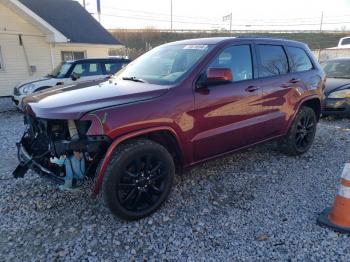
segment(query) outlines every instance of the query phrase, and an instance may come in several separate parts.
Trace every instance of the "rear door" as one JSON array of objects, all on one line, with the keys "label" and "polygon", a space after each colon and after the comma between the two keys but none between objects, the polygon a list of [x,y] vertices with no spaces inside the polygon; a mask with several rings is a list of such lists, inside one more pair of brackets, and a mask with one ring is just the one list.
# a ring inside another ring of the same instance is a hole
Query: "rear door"
[{"label": "rear door", "polygon": [[210,68],[230,68],[234,79],[231,83],[212,85],[208,87],[195,90],[195,114],[196,134],[194,138],[194,156],[196,161],[203,159],[254,143],[260,139],[260,135],[259,130],[264,121],[262,117],[260,103],[262,92],[258,80],[254,79],[254,69],[255,59],[253,47],[251,43],[234,45],[224,48],[206,68],[205,73]]},{"label": "rear door", "polygon": [[308,54],[303,48],[295,46],[286,46],[286,49],[288,57],[292,82],[294,82],[297,89],[298,93],[302,93],[310,89],[317,88],[321,79],[321,78],[318,74],[318,72],[314,66]]},{"label": "rear door", "polygon": [[290,73],[290,67],[285,45],[266,42],[257,42],[256,45],[258,60],[259,77],[262,89],[262,110],[266,120],[266,124],[263,131],[265,134],[266,138],[272,137],[280,134],[285,128],[291,115],[295,112],[294,105],[296,101],[295,92],[302,84],[297,77]]}]

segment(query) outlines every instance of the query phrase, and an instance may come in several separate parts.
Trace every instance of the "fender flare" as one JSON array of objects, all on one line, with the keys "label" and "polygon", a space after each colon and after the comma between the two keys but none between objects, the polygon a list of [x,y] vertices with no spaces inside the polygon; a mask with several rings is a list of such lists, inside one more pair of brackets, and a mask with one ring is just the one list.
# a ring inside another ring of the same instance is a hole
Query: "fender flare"
[{"label": "fender flare", "polygon": [[180,140],[175,130],[168,126],[158,126],[160,127],[156,127],[139,130],[128,133],[116,138],[110,145],[107,150],[105,155],[104,155],[100,169],[98,172],[95,183],[92,195],[93,199],[94,198],[99,194],[102,184],[104,176],[105,173],[109,164],[114,151],[116,147],[125,141],[132,138],[148,133],[158,131],[167,131],[171,132],[174,136],[180,148],[180,151],[182,151],[182,146],[180,142],[179,143]]}]

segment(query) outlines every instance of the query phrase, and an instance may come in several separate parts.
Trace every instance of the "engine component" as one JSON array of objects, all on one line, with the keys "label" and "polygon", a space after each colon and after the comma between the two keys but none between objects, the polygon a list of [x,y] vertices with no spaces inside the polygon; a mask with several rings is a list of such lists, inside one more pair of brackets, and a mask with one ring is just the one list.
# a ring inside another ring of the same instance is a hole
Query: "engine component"
[{"label": "engine component", "polygon": [[83,155],[83,153],[77,152],[75,151],[72,156],[66,157],[68,156],[61,156],[59,159],[56,157],[50,159],[50,162],[56,164],[60,166],[65,166],[65,173],[64,184],[59,187],[61,190],[65,190],[73,188],[73,179],[79,180],[83,180],[85,175],[85,159]]}]

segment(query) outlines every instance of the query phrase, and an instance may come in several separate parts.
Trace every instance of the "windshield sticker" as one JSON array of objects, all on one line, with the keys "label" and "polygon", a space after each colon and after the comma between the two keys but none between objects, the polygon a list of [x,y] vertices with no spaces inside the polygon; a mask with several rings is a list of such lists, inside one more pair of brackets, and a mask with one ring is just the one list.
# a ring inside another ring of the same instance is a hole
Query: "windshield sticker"
[{"label": "windshield sticker", "polygon": [[191,49],[202,50],[206,50],[208,47],[208,45],[187,45],[182,49]]}]

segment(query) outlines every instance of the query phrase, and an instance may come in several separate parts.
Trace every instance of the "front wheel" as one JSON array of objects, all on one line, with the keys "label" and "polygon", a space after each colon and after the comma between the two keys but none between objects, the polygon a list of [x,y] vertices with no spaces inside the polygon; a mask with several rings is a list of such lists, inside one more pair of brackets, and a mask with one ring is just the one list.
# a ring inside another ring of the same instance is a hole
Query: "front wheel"
[{"label": "front wheel", "polygon": [[303,106],[298,112],[286,136],[282,140],[280,146],[281,151],[286,154],[296,156],[304,153],[308,151],[312,144],[315,136],[316,131],[317,119],[316,115],[313,109],[309,107]]},{"label": "front wheel", "polygon": [[102,188],[103,197],[111,212],[119,217],[128,220],[135,220],[149,215],[158,209],[162,203],[166,200],[170,192],[173,183],[175,171],[174,163],[172,158],[168,151],[161,145],[152,141],[144,139],[139,139],[120,146],[114,154],[106,171]]}]

